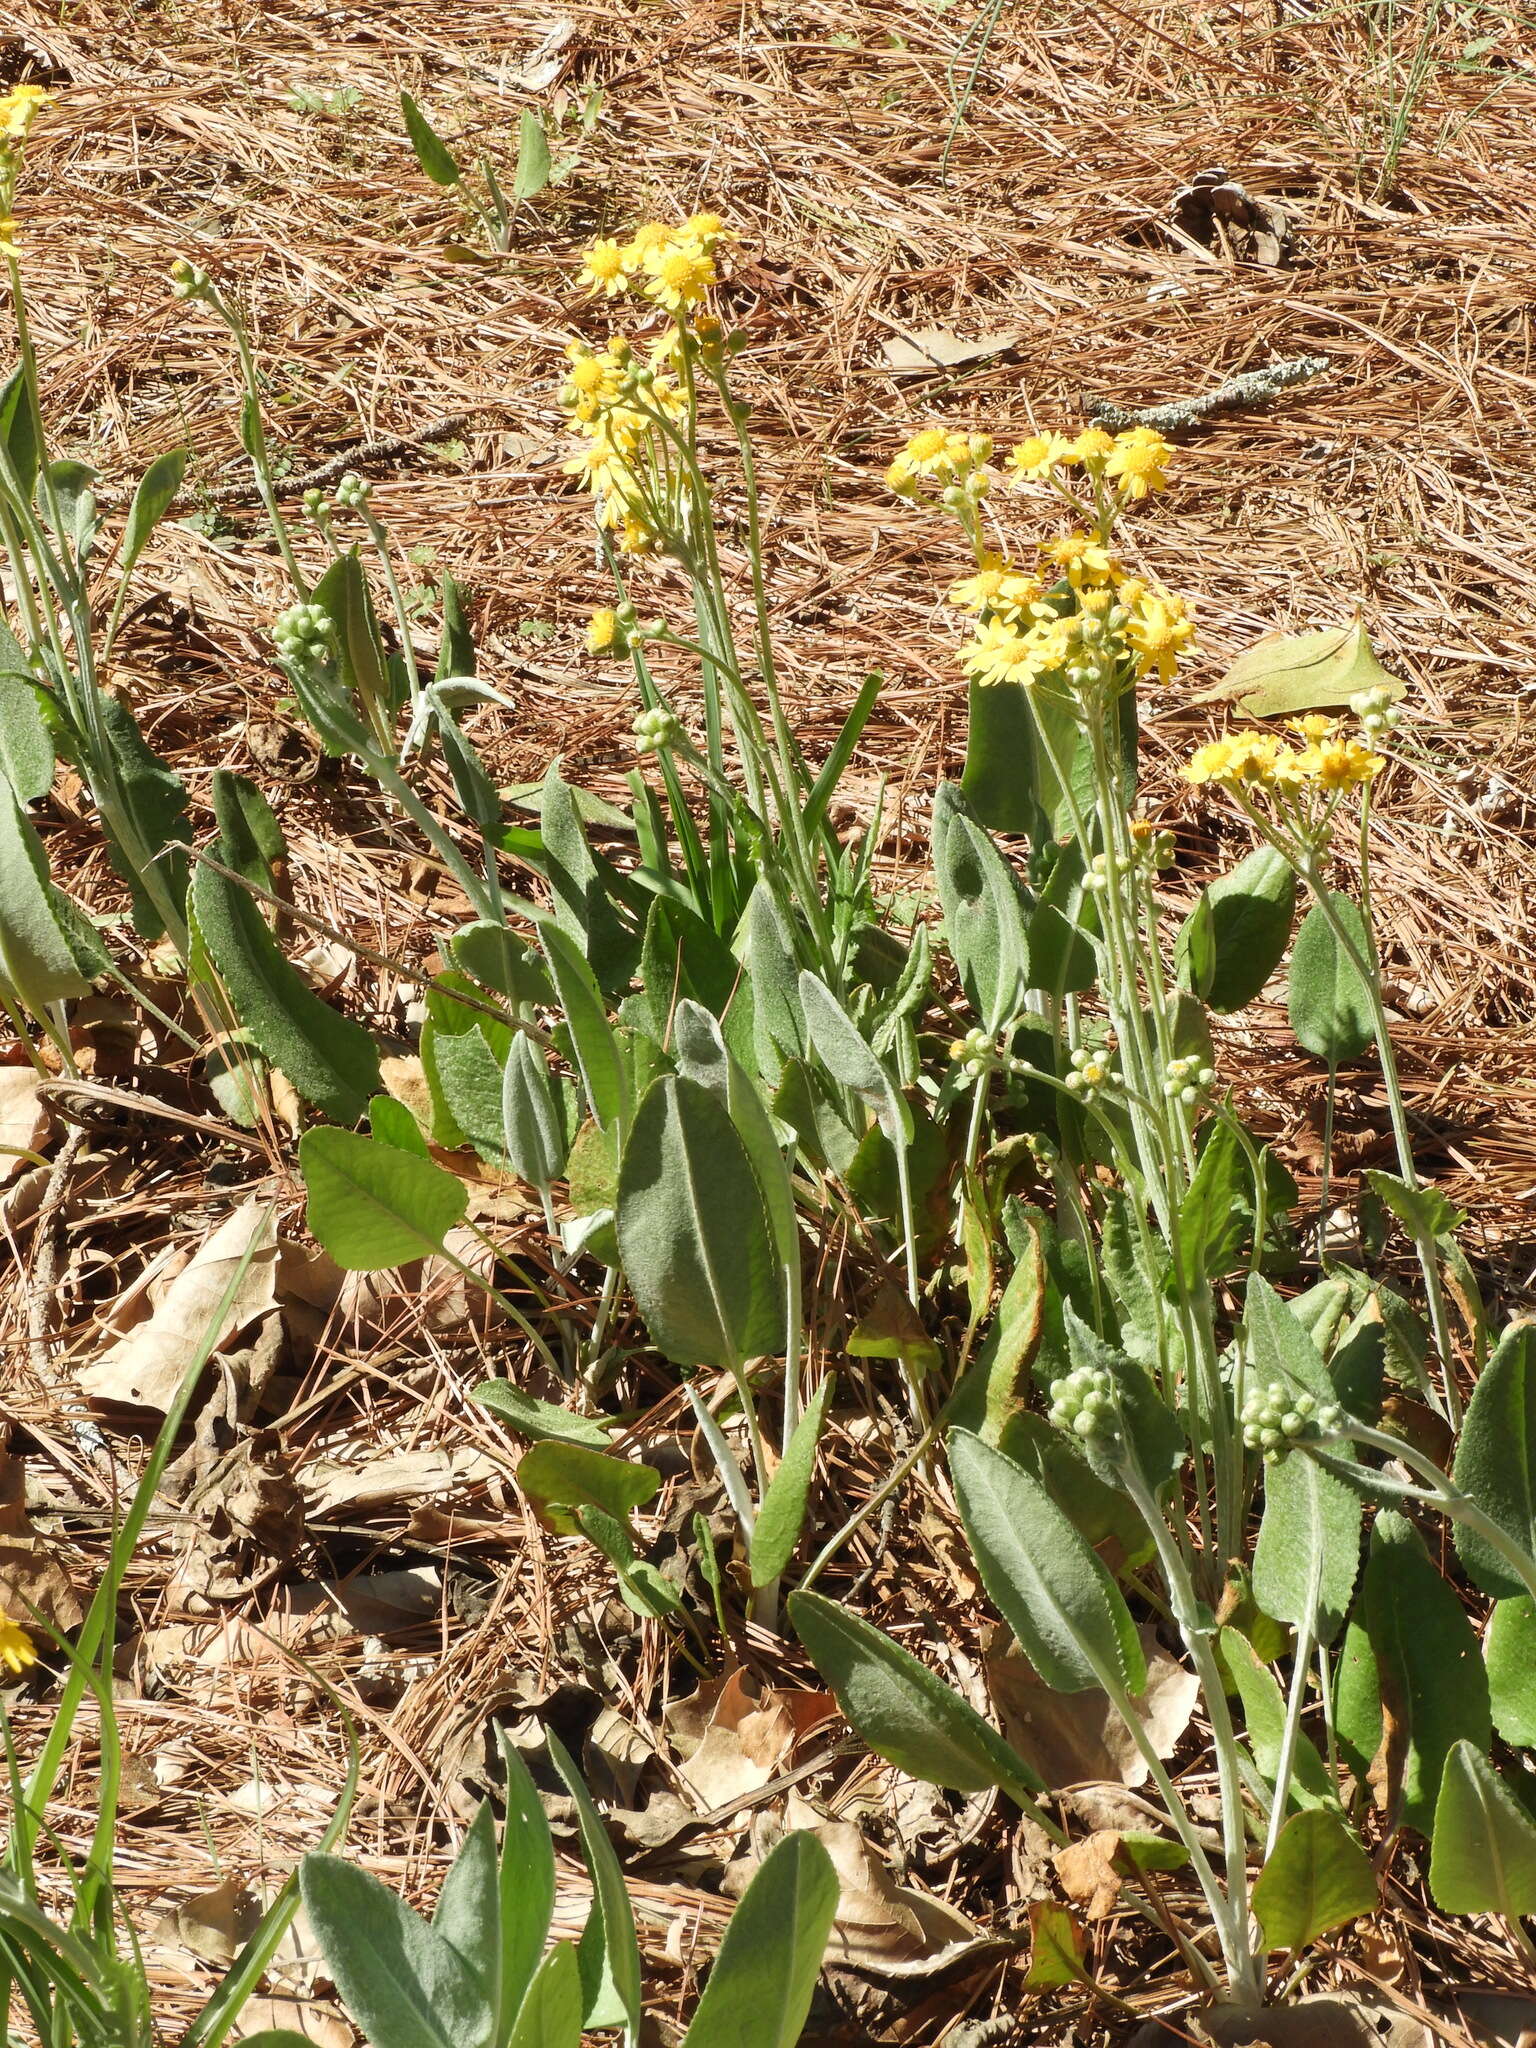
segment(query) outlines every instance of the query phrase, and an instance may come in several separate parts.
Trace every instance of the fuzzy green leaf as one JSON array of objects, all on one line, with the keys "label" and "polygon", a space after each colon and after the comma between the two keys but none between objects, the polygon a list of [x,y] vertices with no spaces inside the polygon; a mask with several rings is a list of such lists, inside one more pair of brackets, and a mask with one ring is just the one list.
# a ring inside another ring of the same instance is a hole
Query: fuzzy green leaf
[{"label": "fuzzy green leaf", "polygon": [[[1300,1450],[1265,1468],[1264,1510],[1253,1566],[1254,1592],[1265,1613],[1296,1627],[1309,1626],[1322,1644],[1331,1641],[1342,1623],[1358,1575],[1362,1508],[1358,1496],[1343,1482]],[[1276,1380],[1308,1393],[1322,1406],[1334,1398],[1325,1364],[1304,1328],[1266,1281],[1256,1274],[1249,1283],[1244,1312],[1254,1377],[1261,1382]]]},{"label": "fuzzy green leaf", "polygon": [[0,780],[0,985],[36,1016],[44,1016],[49,1003],[87,993],[91,983],[81,966],[61,892],[52,885],[41,840],[7,782]]},{"label": "fuzzy green leaf", "polygon": [[125,577],[131,571],[160,521],[168,510],[180,487],[190,454],[188,449],[173,449],[150,462],[137,488],[127,517],[118,574]]},{"label": "fuzzy green leaf", "polygon": [[1471,1742],[1457,1742],[1446,1761],[1435,1818],[1429,1875],[1431,1893],[1442,1910],[1458,1914],[1497,1913],[1511,1920],[1536,1913],[1536,1823],[1497,1775],[1488,1759]]},{"label": "fuzzy green leaf", "polygon": [[1489,1688],[1477,1636],[1456,1592],[1440,1575],[1413,1524],[1397,1513],[1383,1510],[1376,1519],[1355,1613],[1371,1663],[1361,1664],[1359,1638],[1349,1644],[1353,1655],[1340,1668],[1340,1733],[1357,1776],[1370,1765],[1381,1738],[1384,1708],[1390,1712],[1393,1808],[1388,1817],[1430,1834],[1446,1757],[1459,1738],[1485,1749],[1491,1738]]},{"label": "fuzzy green leaf", "polygon": [[1529,1594],[1495,1602],[1484,1640],[1483,1650],[1489,1689],[1492,1720],[1500,1735],[1508,1742],[1526,1748],[1536,1747],[1536,1605]]},{"label": "fuzzy green leaf", "polygon": [[236,1018],[271,1064],[284,1074],[303,1098],[340,1122],[355,1123],[366,1113],[369,1098],[382,1089],[377,1048],[367,1030],[320,1000],[284,957],[253,899],[241,884],[201,862],[190,890],[190,909],[200,935],[228,995]]},{"label": "fuzzy green leaf", "polygon": [[[1373,1041],[1374,1027],[1368,997],[1355,966],[1341,946],[1321,907],[1314,904],[1303,920],[1293,949],[1288,986],[1288,1015],[1298,1042],[1316,1057],[1336,1066],[1360,1057]],[[1331,898],[1337,916],[1364,958],[1368,942],[1360,910],[1349,897],[1336,893]]]},{"label": "fuzzy green leaf", "polygon": [[503,1416],[519,1433],[533,1442],[552,1440],[580,1445],[597,1450],[605,1450],[610,1440],[609,1433],[598,1421],[576,1415],[526,1393],[503,1380],[482,1381],[471,1390],[471,1399]]},{"label": "fuzzy green leaf", "polygon": [[1338,1816],[1319,1807],[1294,1815],[1286,1822],[1252,1892],[1252,1907],[1269,1951],[1299,1951],[1330,1930],[1377,1908],[1379,1895],[1376,1877],[1369,1858],[1356,1837]]},{"label": "fuzzy green leaf", "polygon": [[543,122],[532,109],[524,109],[520,117],[519,146],[513,181],[513,195],[520,200],[537,196],[549,184],[552,167],[548,137]]},{"label": "fuzzy green leaf", "polygon": [[581,1506],[595,1506],[623,1522],[632,1510],[653,1498],[662,1481],[653,1468],[593,1450],[580,1443],[558,1440],[551,1436],[533,1446],[518,1463],[516,1476],[519,1487],[558,1533],[573,1534],[580,1528],[573,1511]]},{"label": "fuzzy green leaf", "polygon": [[1145,1657],[1125,1603],[1110,1574],[1038,1480],[1013,1461],[965,1431],[951,1431],[948,1442],[956,1494],[973,1553],[986,1588],[1044,1683],[1058,1691],[1076,1692],[1098,1687],[1110,1693],[1140,1694],[1146,1683]]},{"label": "fuzzy green leaf", "polygon": [[[1536,1553],[1536,1324],[1526,1323],[1509,1328],[1485,1366],[1463,1420],[1453,1466],[1454,1483],[1529,1556]],[[1515,1597],[1528,1590],[1523,1580],[1487,1540],[1458,1522],[1453,1533],[1457,1551],[1469,1574],[1483,1590],[1499,1598]]]},{"label": "fuzzy green leaf", "polygon": [[838,1876],[826,1851],[811,1833],[795,1832],[779,1842],[762,1862],[733,1914],[682,2048],[792,2048],[801,2039],[840,1896]]},{"label": "fuzzy green leaf", "polygon": [[529,1985],[506,2048],[580,2048],[583,2016],[583,1992],[577,1949],[571,1942],[558,1942],[543,1959]]},{"label": "fuzzy green leaf", "polygon": [[818,1672],[834,1692],[846,1719],[877,1754],[915,1778],[968,1794],[1000,1787],[1023,1806],[1031,1793],[1046,1789],[1036,1773],[979,1714],[941,1679],[871,1623],[837,1603],[811,1591],[797,1591],[787,1601],[790,1620]]},{"label": "fuzzy green leaf", "polygon": [[1214,1010],[1225,1015],[1242,1009],[1258,995],[1281,963],[1293,924],[1296,898],[1296,876],[1290,862],[1276,849],[1260,846],[1230,872],[1208,885],[1177,936],[1176,957],[1182,979]]},{"label": "fuzzy green leaf", "polygon": [[387,1887],[359,1867],[337,1856],[310,1854],[299,1865],[299,1885],[306,1913],[346,2009],[374,2048],[461,2048],[464,2042],[488,2039],[492,2016],[481,1983],[457,1951]]},{"label": "fuzzy green leaf", "polygon": [[616,1853],[576,1766],[551,1730],[546,1736],[548,1751],[576,1807],[581,1841],[593,1887],[590,1915],[578,1945],[584,2024],[591,2029],[622,2026],[630,2043],[638,2039],[641,2023],[641,1967],[632,1908]]},{"label": "fuzzy green leaf", "polygon": [[737,1370],[746,1358],[773,1352],[783,1341],[785,1324],[782,1286],[765,1201],[745,1146],[717,1096],[684,1076],[671,1074],[654,1083],[641,1103],[622,1155],[615,1225],[625,1269],[653,1342],[675,1363]]},{"label": "fuzzy green leaf", "polygon": [[308,1129],[299,1140],[299,1165],[308,1195],[308,1222],[312,1234],[340,1267],[354,1272],[393,1268],[440,1251],[447,1233],[464,1217],[468,1196],[464,1183],[430,1159],[362,1135],[326,1126]]},{"label": "fuzzy green leaf", "polygon": [[830,1373],[821,1383],[794,1430],[782,1460],[769,1485],[758,1510],[750,1548],[750,1575],[755,1589],[779,1579],[793,1556],[803,1528],[818,1444],[836,1379]]},{"label": "fuzzy green leaf", "polygon": [[1017,1013],[1030,982],[1029,939],[1029,905],[1012,868],[985,829],[976,822],[957,785],[942,784],[933,802],[932,841],[935,878],[943,911],[945,936],[973,1009],[984,1028],[996,1032]]},{"label": "fuzzy green leaf", "polygon": [[405,127],[420,166],[431,181],[445,188],[459,184],[462,180],[460,168],[410,93],[401,91],[401,111]]}]

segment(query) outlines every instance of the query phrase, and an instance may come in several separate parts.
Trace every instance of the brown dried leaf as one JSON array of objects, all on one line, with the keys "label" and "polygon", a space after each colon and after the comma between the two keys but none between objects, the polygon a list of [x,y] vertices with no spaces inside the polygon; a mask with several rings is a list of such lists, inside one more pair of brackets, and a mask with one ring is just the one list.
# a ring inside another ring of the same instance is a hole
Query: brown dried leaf
[{"label": "brown dried leaf", "polygon": [[1123,1837],[1116,1831],[1099,1831],[1056,1852],[1052,1859],[1061,1886],[1068,1899],[1081,1908],[1087,1921],[1094,1922],[1106,1918],[1114,1911],[1118,1901],[1122,1880],[1115,1863]]},{"label": "brown dried leaf", "polygon": [[247,2001],[236,2020],[232,2038],[243,2039],[270,2029],[291,2031],[320,2048],[353,2048],[357,2038],[352,2028],[335,2006],[317,2001],[262,1997]]},{"label": "brown dried leaf", "polygon": [[1016,347],[1022,338],[1022,330],[1014,329],[988,333],[967,342],[945,328],[932,327],[898,334],[885,342],[882,351],[888,366],[898,374],[930,373],[937,369],[954,369],[982,361]]},{"label": "brown dried leaf", "polygon": [[231,1877],[215,1889],[197,1895],[166,1913],[151,1929],[151,1938],[165,1945],[186,1950],[201,1961],[221,1965],[230,1964],[263,1918],[260,1902],[240,1880]]},{"label": "brown dried leaf", "polygon": [[[1107,1696],[1094,1690],[1066,1696],[1044,1686],[1022,1653],[1013,1649],[986,1662],[988,1684],[1006,1736],[1051,1788],[1107,1782],[1134,1788],[1146,1782],[1150,1771],[1135,1741]],[[1148,1662],[1147,1692],[1134,1702],[1160,1759],[1173,1755],[1198,1701],[1198,1679],[1163,1649],[1151,1627],[1140,1631]]]},{"label": "brown dried leaf", "polygon": [[78,1627],[83,1618],[83,1608],[51,1542],[35,1528],[25,1509],[25,1467],[20,1459],[0,1452],[0,1614],[26,1628],[32,1621],[34,1608],[54,1627],[64,1633]]},{"label": "brown dried leaf", "polygon": [[387,1453],[354,1465],[324,1458],[307,1462],[297,1475],[310,1518],[349,1517],[409,1500],[442,1501],[465,1487],[491,1479],[503,1469],[498,1461],[469,1444]]},{"label": "brown dried leaf", "polygon": [[0,1184],[8,1181],[29,1164],[25,1154],[39,1152],[52,1126],[52,1113],[39,1098],[38,1091],[42,1077],[30,1066],[22,1067],[0,1067]]},{"label": "brown dried leaf", "polygon": [[1197,2014],[1182,2013],[1169,2025],[1155,2022],[1136,2032],[1126,2048],[1217,2048],[1443,2048],[1439,2034],[1396,2003],[1343,1993],[1302,1999],[1284,2007],[1255,2012],[1217,2009]]},{"label": "brown dried leaf", "polygon": [[748,1673],[738,1670],[722,1681],[705,1682],[691,1698],[667,1709],[665,1719],[674,1743],[684,1758],[678,1774],[707,1812],[751,1796],[784,1770],[794,1746],[807,1730],[836,1716],[837,1708],[829,1694],[760,1691]]},{"label": "brown dried leaf", "polygon": [[933,1974],[994,1944],[968,1917],[935,1898],[900,1885],[855,1825],[824,1819],[816,1808],[791,1792],[785,1815],[787,1827],[810,1831],[830,1854],[841,1890],[827,1950],[827,1962],[882,1977],[918,1978]]},{"label": "brown dried leaf", "polygon": [[195,1356],[205,1344],[210,1323],[247,1248],[256,1247],[234,1296],[220,1318],[214,1348],[271,1309],[276,1303],[277,1250],[274,1206],[254,1198],[246,1202],[215,1231],[166,1288],[148,1321],[129,1333],[77,1376],[81,1390],[96,1404],[149,1409],[163,1414],[171,1405]]}]

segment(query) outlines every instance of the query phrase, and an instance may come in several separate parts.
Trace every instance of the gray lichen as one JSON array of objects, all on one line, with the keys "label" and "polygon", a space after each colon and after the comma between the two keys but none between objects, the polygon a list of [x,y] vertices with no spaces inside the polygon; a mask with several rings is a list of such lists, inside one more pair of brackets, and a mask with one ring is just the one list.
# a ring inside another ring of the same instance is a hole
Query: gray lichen
[{"label": "gray lichen", "polygon": [[1303,356],[1275,362],[1231,378],[1210,392],[1168,404],[1130,411],[1106,401],[1095,404],[1089,413],[1093,423],[1113,432],[1141,426],[1166,434],[1189,429],[1213,413],[1265,405],[1290,386],[1316,377],[1329,367],[1328,358],[1316,356]]}]

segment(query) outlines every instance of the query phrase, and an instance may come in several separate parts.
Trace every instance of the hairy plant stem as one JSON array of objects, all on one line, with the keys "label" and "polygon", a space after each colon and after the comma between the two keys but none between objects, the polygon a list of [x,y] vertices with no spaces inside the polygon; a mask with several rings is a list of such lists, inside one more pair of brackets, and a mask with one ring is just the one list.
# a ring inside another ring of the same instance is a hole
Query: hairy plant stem
[{"label": "hairy plant stem", "polygon": [[1274,1854],[1277,1840],[1286,1818],[1290,1788],[1315,1639],[1310,1617],[1297,1630],[1290,1687],[1280,1749],[1277,1758],[1272,1807],[1265,1849],[1265,1862]]},{"label": "hairy plant stem", "polygon": [[[1202,1623],[1195,1590],[1166,1521],[1132,1456],[1120,1462],[1122,1481],[1152,1536],[1182,1639],[1195,1666],[1210,1723],[1221,1797],[1226,1887],[1223,1892],[1201,1851],[1195,1866],[1220,1931],[1234,1990],[1240,1996],[1259,2003],[1262,1983],[1248,1934],[1247,1840],[1237,1746],[1223,1677],[1213,1652],[1211,1628]],[[1178,1798],[1128,1701],[1117,1701],[1166,1798]],[[1169,1807],[1177,1823],[1182,1803]]]},{"label": "hairy plant stem", "polygon": [[1434,1506],[1451,1521],[1462,1524],[1494,1550],[1523,1583],[1527,1594],[1536,1602],[1536,1560],[1469,1496],[1454,1485],[1431,1459],[1406,1441],[1346,1416],[1337,1435],[1375,1450],[1409,1467],[1427,1483],[1424,1487],[1410,1486],[1328,1455],[1326,1437],[1315,1443],[1302,1439],[1296,1447],[1341,1478],[1356,1491],[1365,1483],[1389,1500]]}]

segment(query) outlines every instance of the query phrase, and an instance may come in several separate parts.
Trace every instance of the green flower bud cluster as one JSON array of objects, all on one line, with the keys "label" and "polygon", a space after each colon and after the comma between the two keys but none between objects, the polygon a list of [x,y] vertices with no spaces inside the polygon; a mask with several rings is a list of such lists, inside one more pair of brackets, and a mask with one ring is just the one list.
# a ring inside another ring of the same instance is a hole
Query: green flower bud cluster
[{"label": "green flower bud cluster", "polygon": [[281,659],[297,667],[325,661],[333,651],[334,629],[331,619],[322,607],[309,603],[299,603],[287,609],[275,621],[271,633]]},{"label": "green flower bud cluster", "polygon": [[1064,1077],[1064,1086],[1084,1099],[1089,1099],[1098,1094],[1112,1079],[1107,1053],[1078,1047],[1070,1056],[1070,1070]]},{"label": "green flower bud cluster", "polygon": [[1119,1438],[1117,1393],[1112,1375],[1102,1368],[1081,1365],[1054,1384],[1049,1418],[1054,1426],[1073,1433],[1084,1441],[1108,1445]]},{"label": "green flower bud cluster", "polygon": [[334,498],[338,508],[354,511],[362,511],[368,504],[371,494],[371,485],[365,477],[354,471],[344,474],[335,487]]},{"label": "green flower bud cluster", "polygon": [[1204,1098],[1216,1080],[1214,1069],[1191,1056],[1169,1060],[1164,1074],[1163,1093],[1167,1099],[1192,1108]]},{"label": "green flower bud cluster", "polygon": [[658,706],[638,713],[633,723],[637,750],[640,754],[658,754],[675,746],[682,736],[682,729],[676,715],[662,707]]},{"label": "green flower bud cluster", "polygon": [[1175,836],[1170,830],[1154,828],[1146,820],[1134,820],[1131,827],[1134,862],[1154,872],[1162,871],[1173,865],[1176,852]]},{"label": "green flower bud cluster", "polygon": [[1090,892],[1101,893],[1108,890],[1116,877],[1123,877],[1131,872],[1134,864],[1130,857],[1101,853],[1094,856],[1084,877],[1084,885]]},{"label": "green flower bud cluster", "polygon": [[328,530],[330,519],[330,505],[323,491],[312,487],[304,492],[301,499],[301,505],[304,515],[324,532]]},{"label": "green flower bud cluster", "polygon": [[1374,738],[1392,730],[1401,722],[1401,712],[1391,694],[1385,687],[1379,686],[1355,694],[1350,699],[1350,708],[1367,734]]},{"label": "green flower bud cluster", "polygon": [[172,264],[169,274],[173,295],[179,300],[185,301],[207,296],[212,291],[212,280],[208,273],[199,266],[185,258],[179,258]]},{"label": "green flower bud cluster", "polygon": [[1277,1462],[1298,1441],[1338,1429],[1343,1413],[1336,1403],[1319,1404],[1309,1393],[1288,1388],[1283,1382],[1273,1381],[1248,1391],[1242,1410],[1243,1441],[1248,1448],[1260,1450],[1266,1462]]},{"label": "green flower bud cluster", "polygon": [[1044,1131],[1028,1134],[1025,1141],[1028,1151],[1037,1164],[1043,1168],[1049,1169],[1060,1159],[1059,1147]]},{"label": "green flower bud cluster", "polygon": [[[947,485],[940,494],[940,503],[946,510],[963,515],[986,497],[991,489],[993,479],[989,471],[979,467],[970,471],[963,480]],[[985,440],[985,436],[972,436],[972,441]]]},{"label": "green flower bud cluster", "polygon": [[979,1028],[973,1028],[962,1038],[952,1041],[949,1048],[951,1056],[966,1077],[978,1080],[998,1065],[998,1051],[992,1035]]}]

